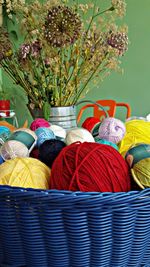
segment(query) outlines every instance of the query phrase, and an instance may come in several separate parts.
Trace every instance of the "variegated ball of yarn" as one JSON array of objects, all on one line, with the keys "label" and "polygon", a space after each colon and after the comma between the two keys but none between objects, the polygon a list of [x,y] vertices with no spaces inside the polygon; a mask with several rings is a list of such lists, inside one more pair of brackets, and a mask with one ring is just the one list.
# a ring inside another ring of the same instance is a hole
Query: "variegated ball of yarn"
[{"label": "variegated ball of yarn", "polygon": [[87,142],[95,142],[94,138],[91,133],[87,130],[83,128],[77,127],[75,128],[74,128],[68,131],[66,137],[66,139],[65,140],[67,145],[69,145],[75,142],[82,142],[80,143]]},{"label": "variegated ball of yarn", "polygon": [[138,144],[135,146],[130,148],[127,153],[126,152],[125,158],[131,169],[131,173],[134,180],[138,185],[139,187],[143,189],[147,187],[150,187],[150,145],[148,144]]},{"label": "variegated ball of yarn", "polygon": [[103,139],[111,142],[117,144],[122,140],[126,132],[125,124],[120,120],[112,117],[108,117],[110,118],[105,118],[100,125],[99,129],[99,133],[98,137],[101,139]]},{"label": "variegated ball of yarn", "polygon": [[52,125],[54,124],[50,125],[49,129],[50,127],[50,131],[51,129],[53,131],[55,135],[57,140],[59,140],[64,141],[66,137],[66,133],[67,134],[65,129],[58,125]]},{"label": "variegated ball of yarn", "polygon": [[30,128],[33,132],[34,131],[40,127],[50,127],[50,123],[43,118],[38,118],[36,119],[31,123]]},{"label": "variegated ball of yarn", "polygon": [[40,145],[46,141],[47,140],[56,139],[54,132],[49,128],[43,127],[38,127],[40,128],[36,129],[35,133],[37,136],[37,146],[40,147]]},{"label": "variegated ball of yarn", "polygon": [[9,140],[14,140],[18,141],[22,143],[26,146],[29,151],[29,154],[35,146],[37,141],[37,137],[34,131],[31,130],[27,128],[19,128],[13,132],[10,137]]},{"label": "variegated ball of yarn", "polygon": [[44,189],[49,189],[49,185],[50,169],[43,163],[36,159],[30,158],[23,158],[19,157],[21,158],[17,158],[9,160],[0,165],[0,183],[1,185],[5,185],[21,187],[27,188]]},{"label": "variegated ball of yarn", "polygon": [[9,140],[5,142],[2,146],[0,150],[0,154],[3,159],[6,160],[12,159],[18,157],[29,157],[29,151],[26,145],[21,142],[14,140]]},{"label": "variegated ball of yarn", "polygon": [[9,128],[4,126],[0,126],[0,144],[2,144],[8,139],[11,134],[11,132]]}]

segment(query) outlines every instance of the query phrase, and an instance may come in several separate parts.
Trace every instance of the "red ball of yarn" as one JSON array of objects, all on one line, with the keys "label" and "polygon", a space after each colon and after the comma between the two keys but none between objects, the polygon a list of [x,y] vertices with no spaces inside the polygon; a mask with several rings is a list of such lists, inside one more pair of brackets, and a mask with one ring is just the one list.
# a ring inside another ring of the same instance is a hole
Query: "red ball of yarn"
[{"label": "red ball of yarn", "polygon": [[101,123],[100,119],[95,117],[90,117],[86,118],[82,125],[82,127],[86,129],[94,135],[92,136],[98,135],[98,130]]},{"label": "red ball of yarn", "polygon": [[74,143],[64,148],[60,153],[54,162],[52,167],[51,178],[51,189],[66,190],[77,191],[90,192],[94,191],[99,192],[126,192],[130,190],[130,175],[128,166],[121,154],[112,147],[106,145],[95,143],[83,142],[85,143]]},{"label": "red ball of yarn", "polygon": [[48,127],[46,128],[50,127],[50,123],[44,119],[42,118],[38,118],[36,119],[31,123],[30,128],[33,132],[34,131],[40,127]]},{"label": "red ball of yarn", "polygon": [[34,147],[30,154],[30,157],[38,159],[39,157],[39,152],[38,148],[35,147],[35,149]]}]

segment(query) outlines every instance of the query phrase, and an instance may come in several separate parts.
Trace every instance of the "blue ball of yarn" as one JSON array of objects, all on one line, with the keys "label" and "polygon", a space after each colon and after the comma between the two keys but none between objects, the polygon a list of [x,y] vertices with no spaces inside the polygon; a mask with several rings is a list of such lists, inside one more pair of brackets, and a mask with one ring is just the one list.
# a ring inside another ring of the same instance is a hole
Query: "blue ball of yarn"
[{"label": "blue ball of yarn", "polygon": [[53,131],[46,127],[38,127],[40,128],[36,129],[35,133],[37,136],[37,146],[40,147],[42,143],[43,143],[47,140],[56,139],[55,135]]},{"label": "blue ball of yarn", "polygon": [[2,156],[0,156],[0,166],[3,162],[4,164],[4,158],[3,160]]},{"label": "blue ball of yarn", "polygon": [[5,126],[0,126],[0,134],[5,133],[11,134],[9,133],[11,133],[9,128]]},{"label": "blue ball of yarn", "polygon": [[4,143],[9,137],[11,133],[9,128],[4,126],[0,126],[0,143]]},{"label": "blue ball of yarn", "polygon": [[117,150],[118,151],[119,150],[117,145],[116,144],[106,140],[97,138],[98,139],[95,139],[96,142],[100,144],[103,144],[111,146]]},{"label": "blue ball of yarn", "polygon": [[52,140],[47,140],[43,143],[42,144],[39,148],[39,157],[38,155],[39,160],[46,164],[47,166],[51,168],[54,161],[62,149],[66,146],[65,142],[64,142],[60,140],[54,139],[50,139]]}]

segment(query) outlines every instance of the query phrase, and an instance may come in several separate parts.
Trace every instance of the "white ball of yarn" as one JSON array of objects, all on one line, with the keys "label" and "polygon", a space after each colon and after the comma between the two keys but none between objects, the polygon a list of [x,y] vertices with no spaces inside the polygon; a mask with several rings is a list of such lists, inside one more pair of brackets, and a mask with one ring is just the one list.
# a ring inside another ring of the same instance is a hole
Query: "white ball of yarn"
[{"label": "white ball of yarn", "polygon": [[66,130],[60,126],[58,125],[52,125],[48,128],[50,128],[50,131],[51,129],[54,133],[56,137],[56,139],[63,140],[66,138]]},{"label": "white ball of yarn", "polygon": [[80,141],[81,143],[86,142],[95,142],[95,141],[91,133],[87,130],[83,128],[75,127],[77,128],[74,128],[68,131],[66,136],[66,140],[65,140],[67,145],[69,145],[75,142]]},{"label": "white ball of yarn", "polygon": [[98,135],[100,139],[103,139],[116,144],[120,142],[123,138],[126,132],[126,128],[124,123],[121,120],[111,117],[104,119],[100,125],[99,130],[99,135]]},{"label": "white ball of yarn", "polygon": [[10,140],[6,142],[2,145],[0,152],[1,157],[5,160],[14,159],[12,158],[21,157],[29,157],[29,151],[27,147],[22,143],[18,141],[14,140]]}]

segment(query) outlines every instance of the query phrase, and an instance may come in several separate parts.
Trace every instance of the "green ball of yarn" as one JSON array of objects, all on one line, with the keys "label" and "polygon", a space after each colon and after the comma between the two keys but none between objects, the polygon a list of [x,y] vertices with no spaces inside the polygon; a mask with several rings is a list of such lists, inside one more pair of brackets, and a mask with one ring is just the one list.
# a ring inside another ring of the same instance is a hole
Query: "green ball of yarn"
[{"label": "green ball of yarn", "polygon": [[119,150],[117,145],[109,141],[102,139],[101,139],[97,137],[96,139],[95,137],[95,142],[101,144],[103,144],[111,146],[118,151]]},{"label": "green ball of yarn", "polygon": [[127,153],[126,154],[125,158],[131,169],[131,173],[133,178],[140,188],[144,189],[145,188],[150,187],[150,145],[148,144],[139,144],[129,149]]}]

